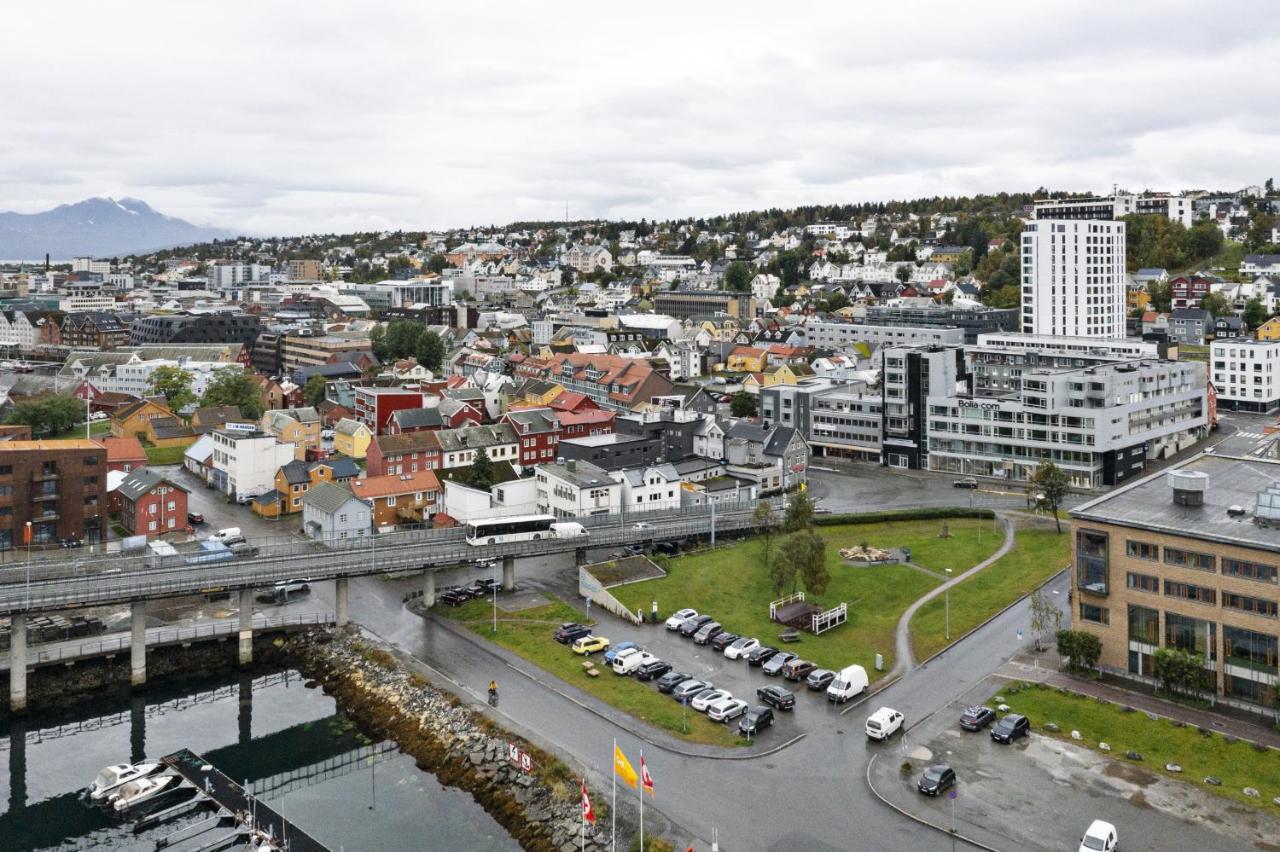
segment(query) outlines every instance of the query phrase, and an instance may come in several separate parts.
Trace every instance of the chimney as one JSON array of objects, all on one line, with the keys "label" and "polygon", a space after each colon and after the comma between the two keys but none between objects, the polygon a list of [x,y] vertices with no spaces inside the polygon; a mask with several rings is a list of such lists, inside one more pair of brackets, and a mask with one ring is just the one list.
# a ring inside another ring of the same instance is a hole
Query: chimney
[{"label": "chimney", "polygon": [[1204,494],[1207,489],[1209,478],[1207,473],[1197,471],[1181,470],[1174,470],[1167,473],[1167,481],[1172,491],[1173,503],[1180,506],[1199,507],[1204,504]]}]

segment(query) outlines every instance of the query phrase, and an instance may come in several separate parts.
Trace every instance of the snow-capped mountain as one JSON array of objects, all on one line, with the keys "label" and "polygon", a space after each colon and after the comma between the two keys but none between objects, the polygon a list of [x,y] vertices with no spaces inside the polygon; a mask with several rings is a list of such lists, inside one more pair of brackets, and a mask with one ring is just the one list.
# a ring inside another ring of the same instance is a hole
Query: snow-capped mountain
[{"label": "snow-capped mountain", "polygon": [[91,198],[74,204],[66,204],[37,214],[0,213],[0,260],[42,260],[47,252],[55,260],[64,260],[79,256],[110,257],[200,242],[232,236],[230,232],[219,229],[195,226],[183,220],[158,213],[144,202],[136,199]]}]

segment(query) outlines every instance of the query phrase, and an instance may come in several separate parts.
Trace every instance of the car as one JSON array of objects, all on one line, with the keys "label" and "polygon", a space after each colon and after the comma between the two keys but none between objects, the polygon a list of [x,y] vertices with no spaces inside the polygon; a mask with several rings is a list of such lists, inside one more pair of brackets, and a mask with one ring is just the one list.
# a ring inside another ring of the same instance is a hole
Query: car
[{"label": "car", "polygon": [[467,588],[475,598],[489,595],[497,591],[501,590],[501,583],[491,578],[481,578],[473,581]]},{"label": "car", "polygon": [[738,728],[740,734],[749,736],[758,734],[765,729],[772,726],[774,719],[773,711],[769,707],[758,706],[748,709],[739,721]]},{"label": "car", "polygon": [[976,478],[972,477],[965,477],[953,481],[953,487],[963,489],[978,489],[978,482]]},{"label": "car", "polygon": [[205,523],[205,519],[204,514],[188,512],[187,519],[188,524],[193,525],[201,525]]},{"label": "car", "polygon": [[815,691],[822,691],[826,689],[835,677],[835,672],[827,669],[815,669],[809,673],[806,679],[806,685],[808,689]]},{"label": "car", "polygon": [[459,607],[471,600],[471,595],[460,589],[447,589],[436,595],[436,602],[453,607]]},{"label": "car", "polygon": [[778,651],[763,663],[762,670],[766,676],[779,676],[784,666],[799,656],[795,653],[783,651]]},{"label": "car", "polygon": [[671,694],[676,687],[692,678],[691,674],[684,672],[674,671],[670,671],[658,677],[656,684],[657,688],[660,693]]},{"label": "car", "polygon": [[634,641],[623,641],[609,648],[604,657],[606,664],[612,664],[619,654],[623,651],[631,649],[635,649],[639,647]]},{"label": "car", "polygon": [[991,708],[979,705],[966,708],[962,713],[959,722],[961,728],[968,731],[980,731],[995,720],[996,714]]},{"label": "car", "polygon": [[591,627],[577,623],[562,623],[556,630],[553,637],[556,641],[562,644],[570,644],[580,638],[590,635],[591,631]]},{"label": "car", "polygon": [[726,695],[726,697],[710,704],[707,709],[707,715],[710,720],[726,723],[746,712],[749,705],[745,701]]},{"label": "car", "polygon": [[234,539],[243,539],[242,530],[238,527],[229,527],[217,531],[210,537],[220,539],[224,544],[229,542]]},{"label": "car", "polygon": [[1030,731],[1030,723],[1027,717],[1017,714],[1010,714],[1002,718],[991,728],[990,735],[993,740],[1005,744],[1010,744],[1018,738],[1028,736]]},{"label": "car", "polygon": [[685,620],[681,625],[679,629],[680,634],[686,638],[694,636],[703,626],[714,621],[713,617],[709,615],[701,614]]},{"label": "car", "polygon": [[640,556],[644,555],[644,550],[643,546],[636,544],[629,545],[626,545],[623,549],[623,555],[629,557]]},{"label": "car", "polygon": [[1078,852],[1114,852],[1118,844],[1118,839],[1115,826],[1102,820],[1094,820],[1084,834],[1080,843]]},{"label": "car", "polygon": [[768,685],[757,689],[756,694],[758,699],[764,704],[769,705],[779,710],[790,710],[795,708],[795,697],[793,693],[781,686]]},{"label": "car", "polygon": [[710,640],[723,631],[722,625],[717,622],[711,621],[703,625],[692,637],[695,643],[702,645],[708,644]]},{"label": "car", "polygon": [[723,651],[725,658],[733,660],[742,659],[746,657],[753,651],[760,647],[759,641],[754,638],[744,637],[740,637],[729,644]]},{"label": "car", "polygon": [[948,766],[940,764],[927,768],[919,780],[917,786],[920,793],[930,796],[936,796],[955,785],[956,781],[956,773]]},{"label": "car", "polygon": [[740,638],[738,634],[730,633],[732,632],[722,630],[713,637],[708,644],[717,651],[723,652],[727,646],[736,641]]},{"label": "car", "polygon": [[766,646],[759,646],[747,655],[747,659],[750,666],[757,667],[763,666],[773,656],[778,653],[777,649]]},{"label": "car", "polygon": [[793,681],[800,681],[807,677],[809,673],[817,668],[816,664],[802,659],[795,659],[786,663],[782,668],[781,674],[786,680]]},{"label": "car", "polygon": [[639,532],[646,532],[652,530],[652,525],[646,522],[638,522],[633,525],[633,530]]},{"label": "car", "polygon": [[699,613],[690,607],[676,611],[665,622],[666,629],[670,631],[675,631],[679,629],[686,620],[696,617]]},{"label": "car", "polygon": [[109,419],[109,415],[105,412],[95,412],[90,416],[90,420],[95,421],[101,421]]},{"label": "car", "polygon": [[574,653],[579,655],[588,656],[596,652],[605,650],[609,647],[610,643],[608,639],[601,636],[590,635],[580,638],[574,642],[572,649]]},{"label": "car", "polygon": [[671,694],[674,699],[678,701],[685,702],[689,701],[700,692],[713,686],[710,682],[703,681],[695,678],[691,678],[678,685],[672,690]]},{"label": "car", "polygon": [[246,539],[242,536],[235,536],[224,539],[221,539],[222,543],[229,548],[231,548],[237,545],[241,545],[246,543]]},{"label": "car", "polygon": [[693,710],[700,712],[706,712],[710,705],[726,698],[732,698],[732,695],[726,690],[714,688],[710,688],[700,692],[690,700],[690,705]]},{"label": "car", "polygon": [[658,679],[672,671],[672,665],[661,660],[655,659],[641,665],[636,669],[635,674],[636,679],[640,681],[649,681]]},{"label": "car", "polygon": [[865,734],[868,739],[879,741],[885,741],[894,734],[903,729],[904,720],[903,714],[891,708],[881,707],[869,716],[865,722],[864,729]]},{"label": "car", "polygon": [[611,666],[616,675],[628,675],[634,673],[640,666],[658,659],[654,655],[638,648],[631,648],[625,650],[614,659]]},{"label": "car", "polygon": [[283,581],[274,585],[273,589],[286,595],[305,593],[310,591],[309,579],[297,578]]},{"label": "car", "polygon": [[238,558],[250,558],[255,557],[259,554],[259,550],[258,546],[250,544],[244,541],[238,541],[228,545],[229,549],[233,555]]},{"label": "car", "polygon": [[828,701],[842,704],[864,691],[868,687],[869,681],[865,670],[861,665],[854,664],[840,670],[832,680],[827,689],[826,694]]},{"label": "car", "polygon": [[656,542],[653,547],[654,551],[663,555],[670,556],[675,556],[679,554],[679,546],[675,542]]}]

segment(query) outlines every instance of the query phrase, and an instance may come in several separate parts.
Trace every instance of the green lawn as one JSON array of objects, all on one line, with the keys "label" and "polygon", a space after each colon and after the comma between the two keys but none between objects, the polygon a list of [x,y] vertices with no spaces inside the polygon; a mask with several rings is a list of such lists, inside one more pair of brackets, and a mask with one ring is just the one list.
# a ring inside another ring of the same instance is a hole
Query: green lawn
[{"label": "green lawn", "polygon": [[[940,573],[946,567],[964,569],[996,551],[1002,538],[990,531],[990,520],[952,519],[856,524],[816,528],[828,544],[827,559],[831,582],[819,602],[827,606],[846,601],[849,605],[849,622],[819,636],[806,635],[788,648],[824,667],[837,669],[857,662],[874,675],[874,654],[882,653],[887,670],[893,667],[895,623],[908,605],[941,581],[924,572],[905,565],[856,566],[839,558],[838,549],[864,543],[884,548],[910,546],[914,563]],[[662,616],[686,606],[710,613],[730,631],[756,637],[766,644],[776,644],[781,626],[769,620],[768,604],[775,596],[763,557],[763,541],[758,538],[712,551],[669,560],[667,577],[617,587],[610,591],[629,608],[647,611],[656,599]],[[944,522],[951,535],[946,540],[938,537]]]},{"label": "green lawn", "polygon": [[[67,430],[48,436],[47,440],[85,439],[85,426],[83,422]],[[110,429],[110,420],[92,421],[89,428],[91,438],[105,435]]]},{"label": "green lawn", "polygon": [[710,721],[703,714],[687,710],[651,685],[616,675],[604,665],[603,656],[597,655],[594,659],[600,676],[594,678],[587,676],[583,668],[584,658],[572,653],[568,647],[555,642],[552,636],[555,626],[564,621],[581,621],[582,615],[561,601],[522,611],[510,617],[518,620],[504,621],[500,619],[496,635],[492,630],[491,601],[474,600],[458,608],[438,607],[438,614],[462,621],[474,632],[512,651],[543,669],[625,712],[681,739],[723,746],[746,744],[745,740],[736,735],[736,727]]},{"label": "green lawn", "polygon": [[[1012,687],[1001,693],[1013,711],[1028,716],[1036,732],[1069,740],[1071,730],[1079,730],[1083,744],[1095,748],[1099,742],[1108,742],[1113,758],[1123,761],[1125,753],[1131,750],[1141,754],[1145,760],[1137,764],[1145,769],[1202,787],[1212,793],[1235,802],[1274,811],[1271,799],[1280,794],[1280,754],[1273,750],[1259,751],[1246,742],[1227,742],[1219,732],[1204,736],[1194,727],[1177,727],[1167,719],[1150,720],[1144,712],[1124,712],[1119,706],[1044,686],[1027,684]],[[1257,800],[1243,795],[1242,789],[1252,786],[1262,793]],[[1049,734],[1042,726],[1051,721],[1061,728],[1060,734]],[[1166,763],[1177,763],[1183,768],[1183,773],[1169,773],[1164,768]],[[1205,785],[1202,780],[1209,775],[1221,779],[1221,786]]]},{"label": "green lawn", "polygon": [[[949,595],[951,636],[954,640],[1012,602],[1029,593],[1066,565],[1070,558],[1070,533],[1035,529],[1015,532],[1015,547],[1001,559],[952,589]],[[922,606],[912,619],[911,630],[914,656],[923,661],[947,645],[945,599],[940,597]]]},{"label": "green lawn", "polygon": [[148,464],[156,466],[182,464],[185,452],[190,446],[157,447],[153,446],[144,446]]}]

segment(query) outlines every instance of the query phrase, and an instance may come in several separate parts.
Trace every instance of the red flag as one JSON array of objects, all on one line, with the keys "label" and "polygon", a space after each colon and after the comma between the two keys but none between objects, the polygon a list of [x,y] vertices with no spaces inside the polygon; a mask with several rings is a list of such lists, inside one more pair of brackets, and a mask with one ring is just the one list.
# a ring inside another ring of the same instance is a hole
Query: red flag
[{"label": "red flag", "polygon": [[582,812],[584,820],[594,825],[596,818],[589,797],[585,779],[582,779],[581,785],[582,805]]},{"label": "red flag", "polygon": [[641,778],[642,788],[652,796],[654,793],[654,783],[647,769],[647,766],[643,755],[643,751],[640,751]]}]

